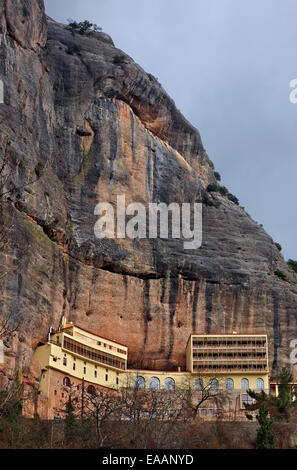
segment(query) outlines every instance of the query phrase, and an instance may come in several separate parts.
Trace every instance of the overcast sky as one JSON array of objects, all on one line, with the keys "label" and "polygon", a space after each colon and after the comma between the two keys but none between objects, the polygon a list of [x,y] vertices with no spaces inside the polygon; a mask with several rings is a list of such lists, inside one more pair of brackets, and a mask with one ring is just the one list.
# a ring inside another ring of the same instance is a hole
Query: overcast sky
[{"label": "overcast sky", "polygon": [[171,0],[45,0],[47,14],[57,21],[67,23],[68,17],[79,21],[87,19],[102,27],[103,31],[111,35],[116,45],[127,53],[148,72],[156,76],[184,114],[199,130],[205,147],[216,168],[222,174],[222,183],[239,198],[240,202],[255,220],[262,224],[275,241],[282,245],[285,258],[297,259],[297,131],[297,105],[289,102],[289,82],[297,76],[297,0]]}]

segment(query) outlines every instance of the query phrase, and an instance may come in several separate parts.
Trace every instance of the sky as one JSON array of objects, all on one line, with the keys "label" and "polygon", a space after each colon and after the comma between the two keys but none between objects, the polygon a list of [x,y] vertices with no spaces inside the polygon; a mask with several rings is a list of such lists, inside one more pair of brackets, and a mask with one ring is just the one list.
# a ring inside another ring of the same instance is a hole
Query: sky
[{"label": "sky", "polygon": [[297,78],[297,0],[149,0],[62,0],[45,0],[47,14],[57,21],[66,23],[69,18],[79,21],[87,19],[101,27],[113,38],[116,46],[128,54],[147,71],[155,75],[185,116],[200,132],[205,149],[222,177],[222,183],[239,198],[240,203],[253,218],[263,226],[276,242],[281,244],[285,258],[297,259],[297,105],[290,102],[290,80]]}]

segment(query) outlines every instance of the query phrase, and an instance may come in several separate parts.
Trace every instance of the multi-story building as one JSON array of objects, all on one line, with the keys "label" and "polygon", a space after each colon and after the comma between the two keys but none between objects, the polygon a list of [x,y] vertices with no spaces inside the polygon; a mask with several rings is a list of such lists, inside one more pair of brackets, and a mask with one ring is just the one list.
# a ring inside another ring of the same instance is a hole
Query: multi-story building
[{"label": "multi-story building", "polygon": [[188,341],[186,352],[187,368],[192,374],[203,377],[215,377],[215,383],[229,391],[230,399],[233,408],[241,410],[245,409],[244,403],[250,403],[251,399],[247,393],[248,388],[258,391],[263,390],[268,394],[269,388],[268,351],[267,344],[267,335],[263,334],[205,334],[203,335],[191,335]]},{"label": "multi-story building", "polygon": [[82,387],[89,391],[96,387],[104,387],[110,389],[117,389],[126,376],[128,348],[124,345],[101,336],[96,335],[74,324],[65,322],[59,332],[51,331],[47,342],[40,342],[35,352],[35,356],[39,361],[41,369],[39,408],[43,417],[49,418],[59,414],[65,404],[65,398],[70,385],[78,390]]},{"label": "multi-story building", "polygon": [[[245,403],[250,403],[248,389],[269,391],[268,368],[267,336],[258,334],[252,335],[241,334],[215,335],[191,335],[185,350],[186,362],[186,370],[170,371],[142,370],[127,369],[128,351],[127,346],[95,334],[71,323],[64,323],[59,332],[51,331],[47,342],[40,342],[35,354],[41,366],[40,388],[38,397],[37,410],[41,417],[50,418],[63,413],[67,394],[74,390],[84,390],[90,393],[97,389],[104,389],[112,393],[123,388],[135,387],[145,390],[163,390],[173,395],[178,390],[192,389],[192,399],[196,402],[202,402],[198,415],[208,418],[216,417],[217,412],[224,419],[244,418]],[[206,393],[212,396],[203,402]]]}]

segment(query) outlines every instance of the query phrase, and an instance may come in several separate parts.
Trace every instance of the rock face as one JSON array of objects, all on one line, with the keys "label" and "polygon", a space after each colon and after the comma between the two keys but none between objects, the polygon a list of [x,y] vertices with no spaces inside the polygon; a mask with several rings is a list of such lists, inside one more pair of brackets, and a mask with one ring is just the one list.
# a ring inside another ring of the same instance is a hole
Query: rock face
[{"label": "rock face", "polygon": [[[126,204],[133,202],[193,203],[203,200],[206,187],[214,181],[213,166],[204,149],[198,131],[183,117],[157,80],[133,62],[131,58],[115,47],[110,37],[100,32],[87,36],[74,35],[64,26],[46,18],[42,0],[0,0],[1,25],[0,46],[0,76],[4,83],[5,103],[0,106],[0,154],[9,158],[11,176],[18,188],[2,202],[1,217],[7,240],[1,252],[1,265],[6,267],[1,282],[1,312],[20,324],[15,342],[6,344],[6,372],[12,371],[16,363],[20,363],[25,375],[37,375],[35,366],[30,368],[32,353],[39,339],[46,336],[50,326],[57,327],[63,315],[84,327],[123,343],[129,347],[130,366],[174,369],[185,366],[185,349],[191,332],[268,332],[271,375],[289,363],[289,342],[296,337],[297,277],[288,268],[272,239],[243,209],[220,195],[207,196],[217,202],[216,207],[203,203],[203,245],[198,250],[185,250],[182,240],[116,239],[97,240],[94,235],[94,208],[98,202],[116,203],[117,195],[126,195]],[[275,275],[276,271],[284,272],[286,281]]]}]

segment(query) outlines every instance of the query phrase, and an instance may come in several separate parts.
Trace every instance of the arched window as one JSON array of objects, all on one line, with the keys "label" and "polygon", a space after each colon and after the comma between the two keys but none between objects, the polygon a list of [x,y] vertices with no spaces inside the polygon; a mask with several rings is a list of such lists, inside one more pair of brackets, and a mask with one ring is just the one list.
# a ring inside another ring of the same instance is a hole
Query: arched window
[{"label": "arched window", "polygon": [[234,388],[234,382],[232,378],[227,378],[226,381],[226,389],[231,390],[235,389]]},{"label": "arched window", "polygon": [[258,378],[256,381],[256,388],[259,389],[264,389],[264,380],[262,378]]},{"label": "arched window", "polygon": [[93,385],[89,385],[87,388],[87,393],[91,395],[96,395],[96,390],[94,386]]},{"label": "arched window", "polygon": [[203,390],[203,380],[201,379],[197,379],[195,382],[195,389],[198,390]]},{"label": "arched window", "polygon": [[241,389],[243,389],[247,390],[249,387],[249,383],[248,379],[244,378],[241,381]]},{"label": "arched window", "polygon": [[71,386],[71,383],[69,377],[64,377],[63,380],[63,385],[69,387]]},{"label": "arched window", "polygon": [[214,378],[214,379],[211,380],[210,387],[211,390],[217,390],[219,388],[219,384],[218,380]]},{"label": "arched window", "polygon": [[160,380],[156,377],[152,377],[149,382],[149,388],[152,389],[160,389]]},{"label": "arched window", "polygon": [[137,378],[136,376],[134,383],[134,387],[138,389],[145,389],[145,379],[143,377],[139,376]]},{"label": "arched window", "polygon": [[171,378],[165,378],[164,383],[164,388],[165,390],[169,390],[174,391],[175,389],[175,381]]}]

